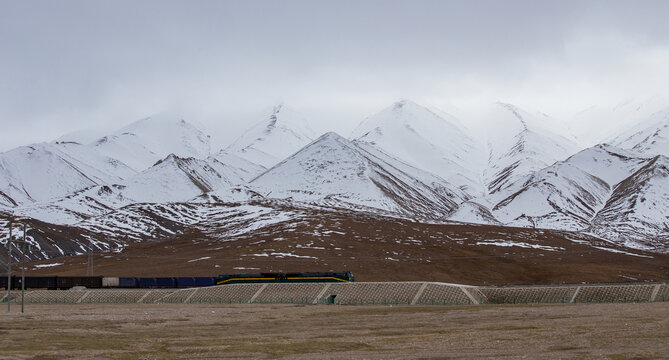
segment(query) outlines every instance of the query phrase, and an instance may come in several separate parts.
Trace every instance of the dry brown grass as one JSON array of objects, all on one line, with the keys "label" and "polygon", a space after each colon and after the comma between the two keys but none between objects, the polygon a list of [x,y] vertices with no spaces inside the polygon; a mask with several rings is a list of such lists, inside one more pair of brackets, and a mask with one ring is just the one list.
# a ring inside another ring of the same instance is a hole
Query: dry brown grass
[{"label": "dry brown grass", "polygon": [[661,359],[669,352],[669,303],[638,304],[586,304],[554,305],[429,307],[417,306],[378,307],[267,305],[100,305],[30,305],[25,314],[15,313],[0,315],[0,359],[49,359],[70,358],[93,359],[292,358],[528,358],[572,358]]},{"label": "dry brown grass", "polygon": [[[358,281],[438,281],[477,285],[587,283],[644,281],[666,281],[669,277],[669,254],[656,254],[633,250],[648,257],[633,256],[602,250],[591,246],[609,247],[613,245],[585,235],[553,230],[541,230],[492,226],[425,224],[405,220],[343,213],[322,212],[295,222],[288,221],[232,237],[223,237],[214,229],[190,230],[171,238],[131,245],[122,252],[95,255],[95,274],[107,276],[214,276],[221,273],[240,272],[239,268],[252,268],[247,272],[278,271],[353,271]],[[29,275],[84,275],[88,258],[84,255],[50,260],[65,264],[31,271]],[[531,248],[476,245],[479,241],[500,239],[565,249],[558,251],[547,251]],[[261,253],[291,253],[312,258],[270,256],[252,256]],[[190,260],[210,257],[196,262]]]}]

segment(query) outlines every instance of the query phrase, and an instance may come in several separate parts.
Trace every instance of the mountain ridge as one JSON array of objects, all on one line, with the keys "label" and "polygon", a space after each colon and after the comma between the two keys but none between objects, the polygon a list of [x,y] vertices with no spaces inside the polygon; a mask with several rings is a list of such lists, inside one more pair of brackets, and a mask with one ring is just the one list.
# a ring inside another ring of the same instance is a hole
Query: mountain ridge
[{"label": "mountain ridge", "polygon": [[[667,176],[666,137],[669,119],[661,112],[630,133],[621,133],[613,144],[599,144],[585,149],[552,129],[555,120],[541,114],[531,114],[511,104],[496,103],[486,115],[490,125],[488,142],[483,143],[469,132],[463,119],[403,99],[363,120],[348,140],[331,131],[315,138],[305,117],[281,104],[231,145],[212,153],[209,143],[210,136],[179,117],[168,114],[141,119],[88,144],[65,141],[29,145],[0,153],[0,212],[59,226],[87,227],[107,236],[117,230],[132,239],[155,236],[176,236],[198,222],[210,207],[225,203],[237,208],[236,215],[255,208],[252,202],[265,201],[287,208],[329,209],[381,215],[430,223],[467,223],[575,231],[602,237],[613,243],[660,252],[669,251],[669,226],[664,215],[669,194],[664,185]],[[140,235],[130,236],[127,223],[135,224]],[[273,213],[279,218],[293,216],[293,210]]]}]

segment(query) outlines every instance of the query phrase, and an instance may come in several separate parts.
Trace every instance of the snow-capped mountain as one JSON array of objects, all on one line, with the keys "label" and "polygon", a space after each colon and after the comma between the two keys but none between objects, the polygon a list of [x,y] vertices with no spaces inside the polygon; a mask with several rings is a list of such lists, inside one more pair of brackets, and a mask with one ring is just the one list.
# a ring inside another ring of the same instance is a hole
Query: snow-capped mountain
[{"label": "snow-capped mountain", "polygon": [[[667,170],[669,147],[669,111],[658,112],[637,127],[619,135],[612,145],[602,144],[577,152],[579,145],[561,134],[558,123],[543,114],[532,115],[512,105],[497,103],[483,118],[487,134],[474,134],[463,112],[459,118],[403,100],[362,121],[349,140],[331,132],[316,138],[300,114],[278,105],[267,118],[253,127],[231,145],[216,153],[210,153],[208,135],[180,118],[166,115],[142,119],[87,145],[77,142],[86,136],[65,136],[54,142],[23,146],[0,154],[0,214],[7,219],[14,216],[33,221],[45,239],[59,231],[78,229],[80,236],[66,251],[49,253],[69,254],[84,251],[76,245],[102,234],[115,242],[99,242],[101,249],[116,246],[125,241],[176,235],[197,225],[197,231],[206,232],[206,227],[227,216],[240,217],[239,227],[243,229],[245,212],[260,202],[274,209],[269,216],[288,220],[296,211],[329,211],[413,219],[432,223],[457,222],[588,232],[617,243],[657,251],[669,251]],[[217,213],[221,218],[211,219],[211,207],[226,208]]]},{"label": "snow-capped mountain", "polygon": [[583,230],[589,227],[593,218],[604,206],[612,192],[613,187],[647,163],[648,159],[632,152],[606,145],[599,145],[580,152],[568,158],[529,175],[509,187],[519,190],[502,199],[495,199],[491,208],[496,219],[507,225],[570,230]]},{"label": "snow-capped mountain", "polygon": [[273,166],[309,143],[315,138],[315,134],[308,125],[306,120],[302,115],[283,105],[277,105],[267,118],[259,122],[247,131],[224,151],[236,155],[252,163],[268,168]]},{"label": "snow-capped mountain", "polygon": [[[177,186],[177,181],[187,174],[202,183],[197,177],[204,173],[204,167],[221,177],[211,166],[205,164],[196,169],[186,169],[158,172],[154,168],[141,172],[169,154],[158,157],[162,153],[173,150],[183,154],[193,154],[203,159],[209,155],[209,136],[182,120],[167,116],[160,116],[137,121],[106,137],[87,145],[69,141],[59,141],[23,146],[0,154],[0,206],[14,207],[15,214],[60,224],[70,224],[92,216],[98,216],[119,207],[138,201],[166,201],[183,200],[186,194],[194,196],[203,192],[185,191]],[[223,172],[234,174],[234,166],[226,166],[213,158],[208,161]],[[244,182],[239,175],[230,180],[225,179],[224,184]],[[180,159],[176,163],[181,166],[186,160]]]},{"label": "snow-capped mountain", "polygon": [[97,152],[122,162],[138,172],[146,169],[170,154],[174,154],[181,157],[190,157],[203,159],[210,155],[210,136],[179,117],[163,114],[142,119],[132,123],[109,135],[103,137],[90,144]]},{"label": "snow-capped mountain", "polygon": [[13,214],[17,216],[34,219],[48,223],[63,225],[71,225],[92,217],[104,215],[118,208],[128,205],[132,203],[132,199],[125,198],[122,192],[124,186],[120,185],[97,185],[73,193],[63,197],[45,201],[22,205],[13,209]]},{"label": "snow-capped mountain", "polygon": [[248,186],[269,198],[290,199],[294,201],[342,206],[366,207],[415,216],[441,217],[453,211],[463,199],[457,188],[438,177],[407,165],[364,143],[354,143],[332,132],[327,133],[250,182]]},{"label": "snow-capped mountain", "polygon": [[648,162],[649,158],[634,151],[630,151],[606,144],[600,144],[583,150],[568,158],[565,162],[603,180],[612,188],[617,184],[634,173]]},{"label": "snow-capped mountain", "polygon": [[485,165],[485,152],[484,147],[468,135],[453,116],[443,113],[441,116],[427,108],[407,100],[402,100],[363,121],[352,133],[351,138],[369,143],[418,168],[434,173],[473,196],[484,193],[480,177]]},{"label": "snow-capped mountain", "polygon": [[101,172],[106,175],[100,178],[100,179],[107,183],[114,182],[135,175],[137,171],[129,167],[123,162],[119,160],[100,153],[92,149],[90,145],[86,146],[71,142],[58,142],[54,144],[59,150],[82,163],[95,170]]},{"label": "snow-capped mountain", "polygon": [[267,169],[260,165],[253,163],[238,156],[222,150],[217,153],[210,156],[207,160],[212,167],[215,168],[218,173],[229,179],[233,184],[237,185],[245,183],[259,175]]},{"label": "snow-capped mountain", "polygon": [[560,162],[536,172],[524,181],[522,188],[493,206],[493,213],[498,220],[507,225],[530,227],[578,230],[586,228],[594,215],[606,200],[611,188],[602,180],[566,162]]},{"label": "snow-capped mountain", "polygon": [[157,203],[185,201],[205,193],[225,187],[235,185],[232,181],[219,173],[206,161],[193,158],[183,158],[171,154],[150,168],[128,179],[122,183],[124,187],[122,191],[124,197],[129,198],[137,202],[146,202]]},{"label": "snow-capped mountain", "polygon": [[669,108],[655,113],[644,121],[613,140],[612,143],[619,147],[634,150],[648,156],[652,156],[660,154],[665,156],[669,156]]},{"label": "snow-capped mountain", "polygon": [[115,182],[121,179],[118,175],[126,176],[135,172],[128,167],[114,159],[90,151],[84,146],[76,144],[60,144],[40,143],[20,147],[0,154],[0,205],[11,206],[60,198],[95,185]]},{"label": "snow-capped mountain", "polygon": [[519,190],[510,186],[519,180],[558,161],[563,160],[577,151],[578,147],[574,142],[562,136],[544,130],[541,124],[551,119],[541,119],[509,104],[497,103],[489,114],[488,139],[489,155],[488,166],[484,174],[488,194],[494,194],[496,199],[503,198]]},{"label": "snow-capped mountain", "polygon": [[593,146],[600,143],[609,143],[616,144],[615,138],[622,134],[631,135],[631,129],[637,128],[639,124],[645,123],[645,121],[655,113],[667,107],[669,103],[669,97],[665,96],[647,97],[631,98],[612,106],[593,105],[575,114],[565,122],[571,133],[577,138],[579,143],[586,146]]},{"label": "snow-capped mountain", "polygon": [[616,185],[612,194],[604,207],[592,221],[592,232],[607,239],[635,248],[653,249],[663,251],[669,251],[669,158],[659,155],[651,160],[631,176]]},{"label": "snow-capped mountain", "polygon": [[227,170],[231,168],[215,160],[208,161],[191,158],[183,158],[170,154],[165,159],[161,160],[153,166],[133,176],[114,184],[93,186],[56,199],[29,204],[14,209],[14,214],[57,224],[74,224],[92,217],[104,215],[122,207],[137,203],[166,203],[186,201],[198,196],[215,190],[226,189],[238,184],[237,178],[232,180],[218,172],[216,168]]}]

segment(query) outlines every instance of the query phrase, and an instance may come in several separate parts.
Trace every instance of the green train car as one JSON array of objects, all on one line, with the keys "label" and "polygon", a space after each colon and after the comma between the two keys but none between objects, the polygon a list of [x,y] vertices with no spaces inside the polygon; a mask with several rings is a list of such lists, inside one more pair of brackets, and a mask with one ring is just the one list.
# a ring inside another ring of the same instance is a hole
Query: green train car
[{"label": "green train car", "polygon": [[217,278],[216,285],[248,283],[290,283],[313,282],[354,282],[354,277],[352,272],[303,272],[299,273],[257,273],[235,274],[220,274]]}]

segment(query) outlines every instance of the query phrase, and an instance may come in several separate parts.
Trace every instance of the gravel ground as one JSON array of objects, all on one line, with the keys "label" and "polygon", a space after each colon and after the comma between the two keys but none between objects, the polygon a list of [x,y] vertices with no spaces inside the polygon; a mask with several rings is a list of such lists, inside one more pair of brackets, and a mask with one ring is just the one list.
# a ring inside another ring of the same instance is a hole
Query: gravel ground
[{"label": "gravel ground", "polygon": [[28,305],[24,314],[18,313],[15,305],[11,313],[0,312],[0,359],[182,359],[259,358],[340,359],[475,358],[536,359],[540,358],[627,359],[669,359],[669,303],[642,303],[638,304],[594,304],[495,306],[490,305],[449,307],[435,306],[406,306],[384,307],[375,306],[211,305]]}]

